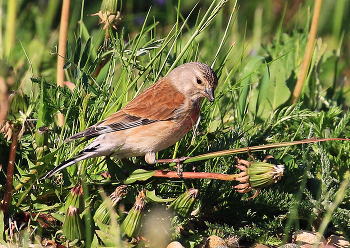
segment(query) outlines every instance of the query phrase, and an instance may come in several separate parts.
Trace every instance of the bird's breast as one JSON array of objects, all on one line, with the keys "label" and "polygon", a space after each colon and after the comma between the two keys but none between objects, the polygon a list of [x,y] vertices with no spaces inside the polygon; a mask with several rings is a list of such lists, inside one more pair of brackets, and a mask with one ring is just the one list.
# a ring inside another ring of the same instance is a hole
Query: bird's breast
[{"label": "bird's breast", "polygon": [[184,111],[184,118],[183,125],[187,126],[186,127],[187,132],[189,131],[196,122],[198,118],[200,112],[201,102],[193,101],[192,103],[192,100],[189,104],[188,108],[187,106],[187,111]]},{"label": "bird's breast", "polygon": [[200,111],[200,105],[196,104],[193,108],[190,114],[191,121],[192,123],[192,127],[195,124],[198,118]]}]

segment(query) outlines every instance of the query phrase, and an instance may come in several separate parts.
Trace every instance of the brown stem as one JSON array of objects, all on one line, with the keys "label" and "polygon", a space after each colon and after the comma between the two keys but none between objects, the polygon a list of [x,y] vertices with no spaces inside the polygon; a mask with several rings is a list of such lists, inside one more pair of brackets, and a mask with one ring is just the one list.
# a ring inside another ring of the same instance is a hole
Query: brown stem
[{"label": "brown stem", "polygon": [[[99,63],[93,76],[93,78],[97,78],[97,77],[104,66],[110,59],[110,55],[106,56],[106,58],[102,59]],[[92,81],[91,85],[93,85],[93,82],[95,81]]]},{"label": "brown stem", "polygon": [[12,142],[10,152],[8,165],[7,172],[6,186],[4,198],[2,206],[2,209],[4,213],[4,215],[7,215],[9,207],[11,203],[12,192],[13,184],[14,167],[16,154],[17,146],[17,140],[20,130],[16,129],[13,130],[12,138]]},{"label": "brown stem", "polygon": [[302,144],[321,142],[334,140],[343,141],[350,141],[350,139],[344,138],[311,138],[313,139],[308,139],[295,141],[285,142],[270,144],[261,145],[249,147],[239,148],[233,149],[214,152],[209,153],[200,155],[193,157],[188,158],[188,159],[183,161],[184,164],[198,161],[210,159],[219,157],[230,156],[234,154],[241,153],[245,152],[258,151],[275,148]]},{"label": "brown stem", "polygon": [[314,49],[314,45],[316,37],[318,25],[321,9],[322,4],[322,0],[315,0],[315,4],[313,16],[307,45],[303,62],[302,66],[296,85],[292,96],[290,101],[292,103],[290,104],[297,103],[300,97],[307,74]]},{"label": "brown stem", "polygon": [[[58,54],[57,61],[57,85],[63,87],[64,85],[64,69],[63,69],[65,62],[66,45],[67,35],[68,26],[69,12],[70,0],[63,0],[62,10],[61,15],[61,20],[59,34]],[[58,125],[63,126],[64,122],[64,116],[62,113],[58,113]]]},{"label": "brown stem", "polygon": [[155,175],[154,173],[153,177],[168,178],[175,178],[194,179],[214,179],[230,181],[234,180],[239,176],[236,174],[231,175],[216,173],[194,172],[182,172],[182,176],[180,178],[179,176],[177,172],[178,171],[167,171],[155,170]]},{"label": "brown stem", "polygon": [[[95,72],[93,76],[93,78],[97,78],[97,77],[99,74],[101,70],[104,66],[110,59],[111,56],[109,55],[107,56],[101,60],[97,67]],[[104,51],[108,50],[107,49],[107,43],[110,37],[110,35],[109,28],[106,29],[106,30],[104,42],[103,47]],[[92,81],[91,85],[93,85],[94,82]]]}]

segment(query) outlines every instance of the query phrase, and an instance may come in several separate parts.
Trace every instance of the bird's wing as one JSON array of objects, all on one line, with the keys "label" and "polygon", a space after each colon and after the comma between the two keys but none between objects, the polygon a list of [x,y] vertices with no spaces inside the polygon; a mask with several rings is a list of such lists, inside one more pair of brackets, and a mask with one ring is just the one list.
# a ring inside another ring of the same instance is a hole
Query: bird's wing
[{"label": "bird's wing", "polygon": [[89,139],[105,133],[113,132],[132,128],[153,123],[159,121],[171,120],[173,119],[177,109],[181,108],[185,101],[185,96],[174,88],[170,83],[161,80],[156,83],[147,89],[134,99],[126,106],[102,121],[90,127],[85,130],[74,135],[64,141],[69,141],[81,138]]},{"label": "bird's wing", "polygon": [[185,96],[176,89],[175,89],[173,85],[163,79],[162,79],[156,83],[149,88],[145,90],[142,94],[135,98],[126,106],[122,109],[129,115],[136,116],[154,121],[168,120],[173,118],[176,110],[182,107],[185,101]]}]

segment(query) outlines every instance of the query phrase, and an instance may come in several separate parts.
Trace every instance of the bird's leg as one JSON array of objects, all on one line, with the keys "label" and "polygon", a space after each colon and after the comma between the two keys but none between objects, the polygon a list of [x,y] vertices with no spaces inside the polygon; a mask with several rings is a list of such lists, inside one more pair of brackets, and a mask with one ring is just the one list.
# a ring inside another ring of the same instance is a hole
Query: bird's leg
[{"label": "bird's leg", "polygon": [[177,163],[177,164],[182,162],[190,158],[191,157],[179,157],[181,158],[169,159],[156,159],[156,163]]},{"label": "bird's leg", "polygon": [[177,167],[177,173],[180,178],[182,177],[181,163],[186,160],[190,158],[191,157],[179,157],[181,158],[169,159],[157,159],[156,162],[159,163],[176,163]]},{"label": "bird's leg", "polygon": [[181,163],[186,160],[190,158],[191,157],[183,157],[172,159],[156,159],[155,153],[153,152],[149,152],[145,154],[145,158],[146,162],[150,164],[161,163],[176,163],[177,165],[177,172],[180,178],[181,177],[182,177],[181,167]]},{"label": "bird's leg", "polygon": [[177,163],[177,174],[181,179],[182,177],[182,172],[181,167],[181,163]]}]

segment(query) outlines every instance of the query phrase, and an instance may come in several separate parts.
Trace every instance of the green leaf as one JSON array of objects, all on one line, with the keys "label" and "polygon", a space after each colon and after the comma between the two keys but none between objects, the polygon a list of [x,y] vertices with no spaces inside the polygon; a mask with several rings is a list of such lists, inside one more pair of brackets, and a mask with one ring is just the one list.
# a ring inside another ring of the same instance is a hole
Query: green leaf
[{"label": "green leaf", "polygon": [[259,91],[257,99],[256,108],[255,114],[259,113],[259,109],[262,103],[262,100],[267,97],[266,92],[267,91],[269,84],[270,80],[270,76],[268,66],[267,64],[263,69],[262,67],[263,72],[263,76],[258,88],[259,88]]},{"label": "green leaf", "polygon": [[[136,57],[146,55],[151,51],[160,47],[161,47],[164,40],[165,39],[159,39],[161,40],[157,40],[150,42],[152,43],[147,44],[146,46],[139,49],[135,52],[135,55]],[[125,54],[129,54],[132,52],[129,50],[125,50]]]},{"label": "green leaf", "polygon": [[74,76],[75,80],[78,80],[80,78],[81,74],[81,69],[80,71],[79,67],[75,67],[74,72]]},{"label": "green leaf", "polygon": [[58,152],[59,150],[63,148],[63,146],[60,146],[59,148],[52,152],[48,154],[47,154],[43,157],[37,160],[37,162],[44,162],[46,164],[51,163],[54,158],[54,157]]},{"label": "green leaf", "polygon": [[66,53],[65,58],[66,60],[70,60],[72,55],[72,48],[70,43],[68,39],[67,38],[66,45]]},{"label": "green leaf", "polygon": [[81,49],[81,37],[80,37],[77,39],[75,52],[74,57],[74,64],[77,65],[78,65],[80,59]]},{"label": "green leaf", "polygon": [[[110,245],[110,247],[126,247],[122,244],[123,242],[121,238],[120,227],[117,223],[117,220],[113,219],[115,218],[112,218],[110,224],[110,225],[103,224],[100,220],[97,219],[96,222],[95,222],[100,230],[98,231],[96,230],[97,235],[103,240],[105,246],[102,247],[106,247],[108,246],[103,238],[104,237],[107,239],[111,238],[110,242],[112,242]],[[109,209],[113,212],[115,211],[113,209]],[[106,237],[105,234],[108,234]],[[111,235],[113,236],[108,236]]]},{"label": "green leaf", "polygon": [[259,62],[265,59],[263,56],[255,56],[248,62],[243,71],[242,79],[241,84],[239,97],[238,114],[239,119],[242,123],[244,116],[246,112],[246,108],[248,96],[248,91],[250,87],[250,79],[251,75],[255,72],[254,69],[255,65]]},{"label": "green leaf", "polygon": [[82,83],[85,90],[86,91],[87,91],[89,87],[87,86],[89,86],[88,81],[88,77],[85,72],[83,72],[82,77]]},{"label": "green leaf", "polygon": [[130,184],[135,182],[136,181],[143,181],[147,180],[152,177],[155,173],[155,171],[148,171],[141,169],[136,169],[124,182],[124,184]]},{"label": "green leaf", "polygon": [[80,66],[82,69],[85,66],[88,60],[90,54],[91,46],[91,38],[88,39],[83,52],[81,57]]},{"label": "green leaf", "polygon": [[71,63],[72,62],[68,61],[64,64],[63,69],[67,69],[71,67]]},{"label": "green leaf", "polygon": [[48,206],[47,204],[35,203],[34,203],[32,208],[39,212],[45,212],[58,209],[60,206],[61,208],[61,203],[56,203],[53,205]]},{"label": "green leaf", "polygon": [[[36,128],[37,130],[42,127],[47,127],[51,121],[51,118],[49,110],[48,100],[48,96],[47,92],[49,89],[45,87],[45,79],[41,80],[40,89],[40,95],[38,113],[38,119],[36,124]],[[41,133],[37,131],[36,133],[35,131],[35,139],[36,143],[39,148],[43,148],[43,146],[47,144],[48,138],[48,133],[46,132]],[[43,155],[43,154],[44,153],[40,154],[39,158]]]},{"label": "green leaf", "polygon": [[41,79],[39,78],[32,77],[30,78],[33,83],[40,83],[41,81]]},{"label": "green leaf", "polygon": [[103,241],[104,246],[102,247],[116,247],[116,240],[115,236],[106,232],[101,231],[99,230],[95,230],[95,231],[97,235],[100,239],[100,240],[104,240]]},{"label": "green leaf", "polygon": [[112,160],[108,157],[107,156],[106,161],[107,167],[112,180],[116,180],[117,179],[121,181],[126,179],[126,175],[125,177],[123,170]]},{"label": "green leaf", "polygon": [[57,213],[52,212],[54,213],[51,213],[52,217],[53,217],[63,223],[65,218],[65,216]]},{"label": "green leaf", "polygon": [[64,102],[63,95],[61,94],[58,95],[57,103],[57,107],[58,109],[62,109],[66,106],[64,106]]},{"label": "green leaf", "polygon": [[265,119],[269,117],[276,109],[287,101],[290,97],[291,93],[286,83],[287,78],[286,77],[286,73],[283,65],[280,61],[276,61],[270,65],[270,79],[269,86],[266,90],[266,94],[260,99],[259,110],[260,110],[257,114],[260,118]]},{"label": "green leaf", "polygon": [[174,200],[176,198],[171,198],[163,199],[157,196],[156,197],[155,190],[151,191],[148,191],[147,189],[146,193],[146,197],[152,201],[155,202],[169,202]]},{"label": "green leaf", "polygon": [[95,88],[95,87],[90,84],[87,84],[88,86],[89,91],[95,94],[96,96],[100,94],[99,93]]}]

